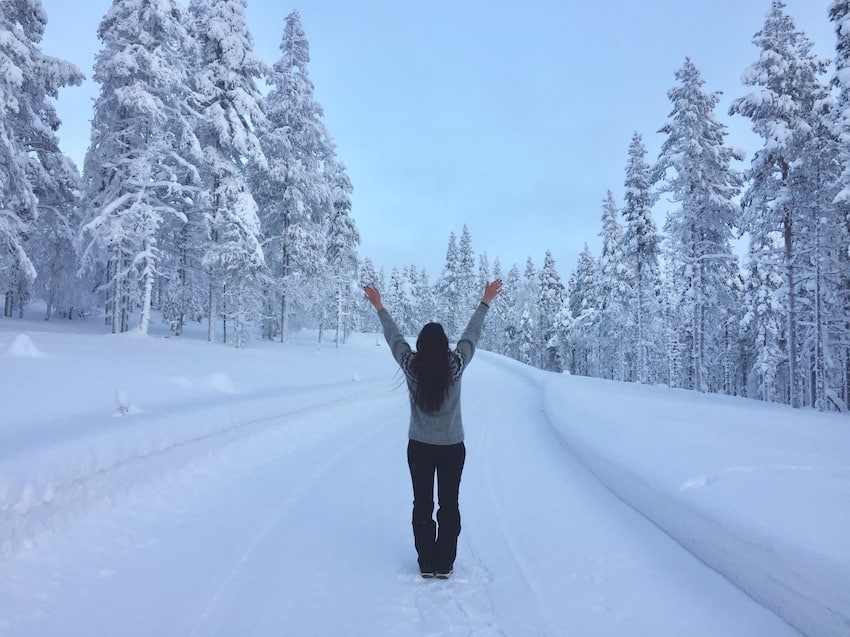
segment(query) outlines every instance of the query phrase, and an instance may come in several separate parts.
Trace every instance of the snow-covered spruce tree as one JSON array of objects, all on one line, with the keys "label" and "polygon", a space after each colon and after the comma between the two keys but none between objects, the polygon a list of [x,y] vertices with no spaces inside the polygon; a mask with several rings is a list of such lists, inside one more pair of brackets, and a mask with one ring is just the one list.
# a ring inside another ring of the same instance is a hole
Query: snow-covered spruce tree
[{"label": "snow-covered spruce tree", "polygon": [[436,300],[434,294],[434,288],[430,281],[428,273],[425,268],[421,268],[415,281],[414,292],[418,302],[418,316],[417,327],[420,328],[425,324],[433,321],[440,322],[441,319],[437,316]]},{"label": "snow-covered spruce tree", "polygon": [[543,264],[539,274],[537,295],[538,325],[541,346],[537,365],[544,370],[562,372],[566,367],[562,357],[568,332],[568,324],[565,310],[567,305],[566,290],[557,271],[551,251],[547,250],[544,257]]},{"label": "snow-covered spruce tree", "polygon": [[822,117],[812,116],[810,137],[803,148],[794,170],[798,177],[794,184],[796,205],[801,211],[796,234],[798,240],[795,248],[798,285],[798,341],[801,378],[801,403],[821,410],[834,409],[847,411],[847,396],[842,359],[846,356],[845,326],[847,319],[846,278],[848,274],[847,248],[850,240],[842,206],[836,199],[841,171],[839,152],[840,147],[832,113],[834,102],[823,85],[821,96],[815,99],[814,111],[822,113]]},{"label": "snow-covered spruce tree", "polygon": [[357,301],[356,306],[359,320],[358,327],[361,331],[368,332],[376,332],[380,331],[380,323],[373,308],[365,298],[363,291],[363,287],[370,286],[383,290],[383,283],[371,259],[367,257],[361,263],[359,269],[359,289],[355,295]]},{"label": "snow-covered spruce tree", "polygon": [[[480,299],[480,293],[484,288],[485,284],[491,280],[489,260],[486,252],[482,252],[478,257],[478,266],[477,270],[474,296],[471,299],[471,303],[474,307]],[[493,351],[494,347],[494,332],[492,328],[492,320],[489,319],[482,332],[478,347],[488,350]]]},{"label": "snow-covered spruce tree", "polygon": [[94,78],[102,87],[95,102],[90,144],[84,164],[86,266],[105,277],[100,288],[105,292],[107,321],[114,332],[127,331],[129,311],[137,307],[141,310],[140,330],[147,333],[155,281],[161,275],[158,267],[163,223],[168,219],[185,220],[185,200],[197,190],[198,147],[194,137],[186,87],[193,57],[193,42],[187,30],[184,10],[173,0],[140,3],[134,0],[116,0],[99,25],[98,34],[103,46],[96,57]]},{"label": "snow-covered spruce tree", "polygon": [[579,256],[576,268],[571,276],[568,288],[568,305],[570,321],[569,328],[568,370],[573,374],[587,376],[599,376],[599,367],[600,347],[599,340],[593,337],[597,330],[597,322],[599,314],[599,305],[598,294],[599,288],[597,263],[586,244]]},{"label": "snow-covered spruce tree", "polygon": [[91,285],[79,275],[80,260],[79,231],[82,221],[80,202],[80,175],[76,166],[70,158],[55,150],[37,153],[38,161],[31,166],[39,175],[33,178],[34,192],[38,200],[38,219],[28,236],[29,254],[38,274],[32,291],[46,303],[44,320],[49,320],[54,313],[69,319],[93,306],[97,302],[90,291]]},{"label": "snow-covered spruce tree", "polygon": [[277,332],[281,342],[285,342],[290,328],[290,318],[297,313],[304,314],[315,301],[308,292],[319,287],[316,282],[324,255],[324,224],[327,217],[334,214],[331,193],[334,177],[325,173],[326,162],[334,158],[333,143],[322,121],[323,110],[314,97],[314,88],[309,75],[309,46],[297,10],[287,16],[280,46],[281,57],[273,66],[267,81],[271,88],[264,101],[266,119],[257,126],[268,161],[266,168],[255,171],[252,179],[266,241],[265,250],[271,278],[265,301],[267,319],[263,331],[264,338],[272,339]]},{"label": "snow-covered spruce tree", "polygon": [[329,162],[327,170],[332,205],[330,216],[327,223],[326,250],[326,260],[332,280],[334,313],[336,326],[335,342],[337,346],[345,341],[349,332],[354,328],[354,301],[352,294],[357,282],[357,266],[358,262],[357,249],[360,243],[360,236],[351,213],[351,195],[353,188],[344,166],[336,162]]},{"label": "snow-covered spruce tree", "polygon": [[518,266],[513,264],[504,280],[503,290],[497,299],[497,307],[499,311],[501,328],[501,347],[496,351],[509,357],[519,360],[519,320],[518,301],[522,288],[522,284]]},{"label": "snow-covered spruce tree", "polygon": [[[838,192],[835,201],[837,214],[843,221],[845,228],[850,228],[850,0],[834,0],[830,8],[829,16],[834,25],[836,36],[836,50],[833,83],[838,88],[837,103],[834,111],[835,131],[839,138],[839,162],[842,167],[842,172],[836,184]],[[839,394],[845,406],[850,400],[847,389],[850,385],[850,317],[850,245],[849,241],[842,251],[840,273],[838,277],[842,308],[839,310],[844,317],[834,343],[836,350],[833,363],[839,368],[841,381],[838,385],[845,389]]]},{"label": "snow-covered spruce tree", "polygon": [[165,216],[161,230],[159,270],[162,274],[156,297],[164,320],[169,323],[172,333],[177,336],[182,335],[186,322],[201,323],[208,315],[210,283],[207,269],[203,262],[209,239],[206,212],[209,184],[204,182],[206,158],[197,133],[201,128],[205,115],[205,98],[195,92],[192,76],[201,65],[201,52],[200,43],[195,36],[194,17],[187,11],[181,9],[179,18],[186,30],[173,38],[173,46],[188,37],[179,72],[186,77],[184,85],[175,87],[170,105],[174,107],[172,117],[165,123],[172,146],[166,157],[175,182],[183,185],[183,189],[174,192],[181,196],[171,204],[179,214]]},{"label": "snow-covered spruce tree", "polygon": [[[60,123],[50,98],[56,98],[61,87],[80,84],[83,77],[78,69],[66,61],[46,55],[39,48],[48,19],[39,0],[1,0],[0,10],[0,96],[3,106],[0,116],[0,289],[4,296],[4,316],[12,316],[15,311],[20,315],[31,293],[37,274],[29,241],[37,232],[42,238],[50,233],[49,224],[61,224],[73,210],[76,202],[71,194],[76,178],[76,170],[59,149],[56,133]],[[54,213],[40,220],[40,205]]]},{"label": "snow-covered spruce tree", "polygon": [[667,92],[673,107],[666,122],[659,132],[666,134],[655,168],[655,181],[661,180],[659,193],[669,193],[677,207],[668,213],[665,229],[667,240],[668,301],[670,308],[667,318],[675,328],[674,336],[681,359],[674,366],[683,373],[671,382],[676,386],[703,391],[731,391],[724,373],[733,358],[737,343],[728,339],[730,326],[737,326],[739,318],[735,284],[738,274],[738,265],[732,243],[740,217],[740,208],[735,199],[742,185],[741,175],[731,167],[731,160],[743,158],[724,144],[727,128],[717,120],[714,113],[721,94],[704,92],[702,74],[688,58],[675,75],[679,83]]},{"label": "snow-covered spruce tree", "polygon": [[490,272],[489,259],[486,251],[478,255],[478,266],[476,284],[478,290],[483,290],[485,284],[490,281]]},{"label": "snow-covered spruce tree", "polygon": [[414,264],[410,264],[407,269],[407,277],[411,287],[411,298],[412,334],[417,334],[423,325],[431,320],[425,308],[430,302],[431,312],[433,312],[433,289],[430,285],[428,275],[424,268],[420,268]]},{"label": "snow-covered spruce tree", "polygon": [[786,359],[783,346],[787,324],[784,320],[785,313],[782,269],[776,255],[782,245],[782,235],[779,231],[750,236],[744,283],[742,329],[742,363],[746,396],[768,401],[776,401],[779,394],[779,367]]},{"label": "snow-covered spruce tree", "polygon": [[593,338],[599,345],[598,376],[611,380],[626,380],[627,300],[630,288],[623,252],[623,229],[618,219],[620,213],[612,192],[608,189],[606,197],[603,201],[601,223],[602,251],[598,262],[597,317]]},{"label": "snow-covered spruce tree", "polygon": [[538,364],[542,347],[542,340],[539,329],[538,287],[539,281],[538,273],[532,259],[528,256],[526,266],[516,294],[514,310],[517,329],[516,339],[517,343],[517,359],[525,364],[534,366]]},{"label": "snow-covered spruce tree", "polygon": [[[826,71],[829,62],[811,53],[812,44],[804,34],[796,30],[793,19],[784,12],[785,6],[781,0],[774,0],[763,27],[753,38],[760,51],[759,59],[748,68],[744,75],[744,83],[757,88],[753,92],[732,102],[729,113],[751,118],[753,129],[763,140],[763,147],[754,155],[749,172],[750,185],[744,196],[744,229],[751,234],[751,258],[758,254],[761,259],[769,259],[784,269],[785,283],[779,301],[785,312],[785,356],[787,367],[776,397],[798,408],[802,403],[802,378],[798,337],[800,321],[798,300],[801,289],[801,269],[809,269],[802,255],[811,251],[812,208],[806,204],[819,178],[808,172],[812,163],[804,158],[817,150],[818,121],[827,114],[829,107],[826,90],[820,78]],[[774,243],[769,235],[776,232],[782,233],[782,251],[772,255],[764,252]]]},{"label": "snow-covered spruce tree", "polygon": [[417,335],[423,324],[421,308],[421,297],[417,294],[421,287],[418,270],[413,264],[402,268],[394,267],[388,280],[385,295],[387,305],[392,308],[393,315],[402,333],[413,336]]},{"label": "snow-covered spruce tree", "polygon": [[228,321],[233,323],[236,346],[240,345],[247,336],[247,328],[260,315],[262,291],[266,285],[264,256],[261,241],[261,228],[256,203],[247,182],[244,167],[248,164],[262,168],[267,162],[254,130],[263,124],[262,100],[254,80],[264,76],[267,70],[264,63],[253,52],[252,40],[245,21],[245,0],[191,0],[189,8],[200,53],[200,67],[193,77],[195,90],[199,97],[200,122],[197,133],[204,156],[203,176],[206,194],[197,202],[205,217],[208,237],[202,260],[209,278],[208,323],[208,339],[215,342],[217,319],[224,319],[224,339],[226,343]]},{"label": "snow-covered spruce tree", "polygon": [[435,284],[435,300],[438,313],[443,316],[441,322],[450,341],[459,337],[464,326],[461,311],[466,309],[463,305],[460,273],[461,261],[455,233],[450,232],[445,261],[440,275]]},{"label": "snow-covered spruce tree", "polygon": [[470,312],[470,308],[476,307],[480,297],[481,291],[478,287],[478,279],[476,275],[475,256],[472,246],[472,241],[468,228],[464,223],[458,247],[458,274],[459,298],[461,305],[458,309],[458,314],[464,324],[460,327],[465,326],[464,314]]},{"label": "snow-covered spruce tree", "polygon": [[386,289],[382,291],[382,296],[384,304],[392,308],[394,319],[400,330],[404,334],[410,334],[410,318],[408,314],[408,310],[407,297],[411,288],[406,276],[407,270],[396,266],[391,269]]},{"label": "snow-covered spruce tree", "polygon": [[661,322],[662,315],[659,258],[660,251],[658,234],[652,216],[651,167],[645,159],[646,151],[641,134],[634,133],[629,147],[625,181],[625,204],[622,210],[624,225],[622,254],[625,280],[630,288],[626,298],[627,360],[627,380],[644,383],[657,382],[662,371]]},{"label": "snow-covered spruce tree", "polygon": [[29,235],[31,247],[29,253],[38,273],[33,292],[46,303],[44,320],[49,320],[55,313],[64,318],[70,319],[82,312],[96,302],[89,292],[90,286],[78,274],[80,263],[78,236],[82,221],[79,192],[80,188],[80,176],[74,162],[57,152],[43,158],[42,163],[47,177],[35,192],[38,199],[38,219]]},{"label": "snow-covered spruce tree", "polygon": [[[491,280],[502,280],[503,278],[502,268],[500,259],[497,256],[493,261]],[[482,288],[483,290],[483,283]]]},{"label": "snow-covered spruce tree", "polygon": [[[503,292],[495,300],[491,307],[488,318],[486,329],[487,338],[486,345],[489,350],[494,352],[506,354],[506,320],[508,313],[508,305],[506,301],[506,291],[503,286]],[[491,280],[504,279],[500,260],[497,256],[493,261],[492,270],[488,278]],[[483,282],[481,288],[483,291]]]}]

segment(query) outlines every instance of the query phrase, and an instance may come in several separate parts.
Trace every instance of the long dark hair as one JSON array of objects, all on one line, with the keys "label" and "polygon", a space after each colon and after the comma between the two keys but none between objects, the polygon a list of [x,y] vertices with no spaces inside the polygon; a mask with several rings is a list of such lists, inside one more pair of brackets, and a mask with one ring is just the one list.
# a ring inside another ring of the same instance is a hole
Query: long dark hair
[{"label": "long dark hair", "polygon": [[441,324],[432,322],[425,325],[418,336],[416,346],[417,350],[412,364],[416,377],[414,402],[422,411],[431,412],[439,410],[445,399],[451,379],[448,339]]}]

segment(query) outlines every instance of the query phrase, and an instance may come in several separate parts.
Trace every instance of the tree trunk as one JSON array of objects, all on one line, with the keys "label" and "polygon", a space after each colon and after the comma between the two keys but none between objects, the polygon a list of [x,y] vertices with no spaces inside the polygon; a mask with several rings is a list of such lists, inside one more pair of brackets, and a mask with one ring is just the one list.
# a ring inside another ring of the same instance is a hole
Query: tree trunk
[{"label": "tree trunk", "polygon": [[55,291],[51,288],[47,298],[46,304],[46,308],[44,318],[45,321],[49,321],[51,317],[53,304],[54,303]]},{"label": "tree trunk", "polygon": [[209,285],[209,297],[208,338],[208,342],[215,342],[216,330],[217,302],[217,298],[214,292],[215,283],[211,272],[211,279]]},{"label": "tree trunk", "polygon": [[280,327],[281,331],[280,336],[280,343],[284,344],[286,341],[288,329],[287,302],[287,296],[285,290],[281,296],[281,323]]},{"label": "tree trunk", "polygon": [[787,316],[788,346],[787,350],[789,366],[789,399],[792,407],[800,407],[798,375],[796,327],[797,320],[796,311],[796,301],[792,238],[792,222],[790,214],[786,214],[783,221],[784,230],[786,282],[788,289],[788,311]]},{"label": "tree trunk", "polygon": [[[154,281],[152,269],[152,264],[148,262],[147,256],[145,259],[143,273],[143,291],[141,308],[139,329],[142,334],[147,334],[150,320],[151,303]],[[147,254],[150,249],[149,242],[145,240],[145,253]]]},{"label": "tree trunk", "polygon": [[336,347],[339,347],[343,329],[343,314],[342,291],[342,285],[341,281],[338,281],[337,290],[337,317],[336,328],[335,343]]}]

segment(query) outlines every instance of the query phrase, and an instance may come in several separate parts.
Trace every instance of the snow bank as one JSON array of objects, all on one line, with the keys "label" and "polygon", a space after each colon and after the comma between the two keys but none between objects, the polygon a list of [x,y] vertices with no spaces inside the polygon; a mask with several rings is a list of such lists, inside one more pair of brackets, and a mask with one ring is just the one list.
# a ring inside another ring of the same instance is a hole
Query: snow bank
[{"label": "snow bank", "polygon": [[[317,357],[315,343],[293,344],[284,351],[274,348],[237,351],[231,348],[130,335],[91,336],[38,333],[32,338],[23,334],[12,339],[5,368],[16,383],[0,385],[0,402],[5,408],[0,430],[0,557],[16,552],[38,534],[55,530],[78,512],[107,506],[140,485],[171,470],[190,468],[195,460],[223,450],[233,441],[273,428],[284,429],[288,421],[329,403],[367,395],[374,390],[375,374],[366,368],[365,382],[352,382],[350,368],[331,369],[333,356]],[[288,370],[276,376],[272,371],[283,366]],[[247,389],[241,392],[234,379]]]},{"label": "snow bank", "polygon": [[850,520],[850,430],[845,417],[715,396],[705,397],[689,392],[549,374],[538,377],[544,386],[546,414],[577,457],[617,496],[654,523],[697,557],[807,636],[850,635],[850,544],[846,541]]}]

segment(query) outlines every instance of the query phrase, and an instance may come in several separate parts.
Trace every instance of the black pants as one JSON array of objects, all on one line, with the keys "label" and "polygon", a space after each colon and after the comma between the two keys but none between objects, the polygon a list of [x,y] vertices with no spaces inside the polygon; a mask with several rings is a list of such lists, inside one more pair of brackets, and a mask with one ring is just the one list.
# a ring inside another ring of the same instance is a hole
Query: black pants
[{"label": "black pants", "polygon": [[[461,521],[458,502],[459,488],[466,452],[464,442],[451,445],[436,445],[410,440],[407,452],[414,493],[412,524],[419,565],[423,572],[448,572],[452,570],[457,550],[457,542],[461,527]],[[439,506],[436,524],[433,518],[434,502],[434,484],[435,472],[437,477]]]}]

